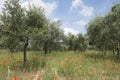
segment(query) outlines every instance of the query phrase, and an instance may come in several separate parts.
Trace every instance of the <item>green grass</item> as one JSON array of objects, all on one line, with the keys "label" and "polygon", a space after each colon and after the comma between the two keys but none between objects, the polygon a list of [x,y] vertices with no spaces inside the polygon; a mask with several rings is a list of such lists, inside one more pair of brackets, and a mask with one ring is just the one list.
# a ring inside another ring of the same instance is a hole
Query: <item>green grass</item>
[{"label": "green grass", "polygon": [[22,64],[23,56],[22,52],[14,53],[16,54],[11,54],[5,50],[1,50],[0,53],[0,80],[6,80],[8,76],[8,66],[10,66],[10,71],[11,71],[9,75],[9,80],[12,80],[14,76],[16,76],[21,80],[23,80],[24,77],[28,76],[32,79],[27,79],[29,80],[33,80],[32,78],[33,74],[34,74],[38,71],[40,72],[39,77],[41,77],[45,80],[54,80],[54,77],[57,76],[57,80],[119,80],[120,78],[120,59],[116,58],[118,57],[113,55],[109,52],[108,51],[108,55],[105,55],[100,53],[96,51],[89,51],[83,52],[78,54],[73,52],[53,52],[55,53],[45,55],[40,53],[31,52],[27,52],[27,69],[24,73],[22,70]]}]

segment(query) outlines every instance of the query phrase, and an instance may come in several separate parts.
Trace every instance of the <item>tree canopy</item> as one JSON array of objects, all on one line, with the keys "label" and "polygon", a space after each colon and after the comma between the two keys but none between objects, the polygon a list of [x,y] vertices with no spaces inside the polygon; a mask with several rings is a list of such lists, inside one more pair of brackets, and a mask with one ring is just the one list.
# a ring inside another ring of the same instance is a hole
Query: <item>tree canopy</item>
[{"label": "tree canopy", "polygon": [[117,4],[113,6],[111,10],[107,15],[103,16],[98,16],[90,22],[89,21],[87,33],[89,37],[90,45],[92,45],[96,47],[97,49],[102,50],[113,50],[113,52],[114,54],[116,50],[118,56],[120,53],[120,22],[119,24],[120,20],[120,13],[119,15],[120,11],[120,4]]}]

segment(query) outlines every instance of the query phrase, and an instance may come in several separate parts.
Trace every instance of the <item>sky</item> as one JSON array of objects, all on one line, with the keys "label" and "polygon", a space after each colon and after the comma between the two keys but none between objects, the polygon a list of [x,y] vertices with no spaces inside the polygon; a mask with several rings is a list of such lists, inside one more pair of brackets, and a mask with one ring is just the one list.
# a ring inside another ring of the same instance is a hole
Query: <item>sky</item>
[{"label": "sky", "polygon": [[[45,14],[50,20],[55,21],[60,20],[62,22],[61,29],[63,29],[66,35],[69,33],[71,33],[75,35],[77,35],[79,33],[85,34],[87,31],[86,25],[87,25],[89,21],[93,19],[95,16],[99,16],[99,15],[101,16],[106,14],[110,11],[111,7],[115,4],[117,0],[20,0],[20,2],[21,6],[27,9],[29,4],[32,5],[34,4],[36,7],[41,7],[45,9]],[[2,8],[5,0],[0,0],[0,13],[2,12]]]}]

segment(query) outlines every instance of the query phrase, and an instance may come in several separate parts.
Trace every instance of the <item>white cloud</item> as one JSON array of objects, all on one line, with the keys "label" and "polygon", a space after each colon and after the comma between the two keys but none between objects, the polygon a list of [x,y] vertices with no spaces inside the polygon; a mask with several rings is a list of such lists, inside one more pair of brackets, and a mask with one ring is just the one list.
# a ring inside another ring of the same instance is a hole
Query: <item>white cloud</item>
[{"label": "white cloud", "polygon": [[86,26],[88,22],[89,21],[84,20],[81,20],[74,23],[79,26],[81,26],[79,27]]},{"label": "white cloud", "polygon": [[[37,7],[41,7],[45,9],[45,14],[48,16],[50,16],[57,7],[57,2],[55,1],[49,2],[45,2],[42,0],[24,0],[26,1],[20,0],[21,4],[21,6],[26,8],[27,10],[30,4],[31,5],[35,5]],[[2,10],[2,8],[5,0],[0,0],[0,13]]]},{"label": "white cloud", "polygon": [[66,22],[63,22],[61,27],[60,27],[64,32],[65,35],[68,35],[70,33],[74,35],[76,35],[80,32],[71,27],[70,23]]},{"label": "white cloud", "polygon": [[92,16],[93,14],[94,9],[92,7],[84,6],[82,7],[84,8],[80,11],[80,15],[81,14],[84,16]]},{"label": "white cloud", "polygon": [[52,21],[59,21],[61,19],[57,18],[53,18]]},{"label": "white cloud", "polygon": [[65,35],[68,35],[70,33],[74,35],[76,35],[80,32],[71,27],[70,23],[66,22],[63,22],[61,28],[63,30]]},{"label": "white cloud", "polygon": [[0,0],[0,14],[2,11],[3,5],[5,0]]},{"label": "white cloud", "polygon": [[76,9],[80,6],[84,5],[83,1],[81,0],[74,0],[72,1],[72,5],[71,9]]},{"label": "white cloud", "polygon": [[65,35],[68,35],[70,33],[74,35],[77,35],[79,32],[71,28],[67,27],[63,28],[63,29],[65,33]]},{"label": "white cloud", "polygon": [[84,0],[73,0],[72,3],[70,10],[71,9],[72,10],[77,9],[80,13],[81,15],[86,16],[92,16],[93,14],[94,8],[90,6],[88,6],[82,1]]},{"label": "white cloud", "polygon": [[89,20],[81,19],[83,20],[81,20],[74,22],[74,27],[75,25],[78,29],[80,33],[85,34],[86,32],[86,25],[88,24]]},{"label": "white cloud", "polygon": [[50,2],[45,2],[42,0],[29,0],[24,2],[21,4],[21,5],[27,9],[28,9],[29,5],[33,5],[37,7],[41,7],[45,9],[45,14],[48,16],[50,16],[57,7],[57,2],[56,1]]}]

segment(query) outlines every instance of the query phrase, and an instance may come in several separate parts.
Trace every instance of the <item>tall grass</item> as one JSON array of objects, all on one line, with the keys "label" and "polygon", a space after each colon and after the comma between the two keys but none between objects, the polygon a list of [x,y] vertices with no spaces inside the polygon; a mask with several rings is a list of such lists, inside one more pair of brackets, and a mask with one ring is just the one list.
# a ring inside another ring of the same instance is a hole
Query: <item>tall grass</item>
[{"label": "tall grass", "polygon": [[[120,79],[120,60],[115,56],[110,53],[108,55],[104,55],[96,51],[91,51],[83,52],[79,54],[72,52],[59,52],[45,55],[41,53],[36,53],[32,52],[32,51],[27,53],[27,69],[24,73],[22,70],[23,59],[23,55],[22,52],[19,52],[14,54],[10,54],[8,51],[4,50],[5,51],[0,51],[0,80],[5,80],[9,78],[9,80],[11,80],[16,76],[21,80],[25,79],[26,80],[34,80],[35,75],[36,75],[40,78],[38,79],[49,80],[115,80]],[[9,70],[8,68],[9,65]]]}]

